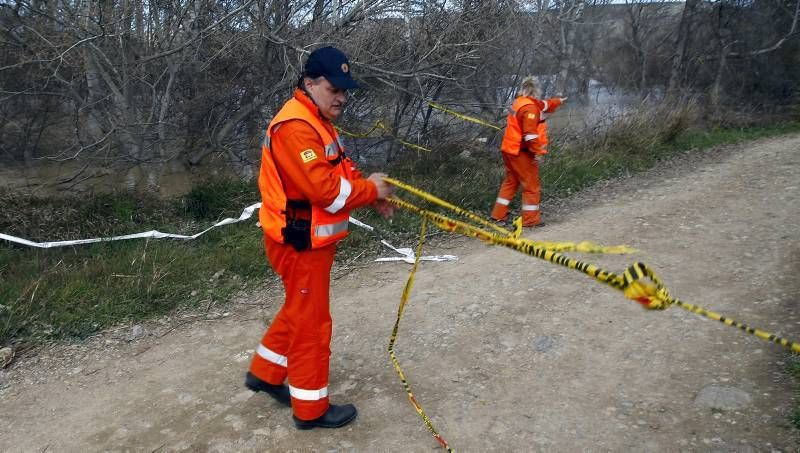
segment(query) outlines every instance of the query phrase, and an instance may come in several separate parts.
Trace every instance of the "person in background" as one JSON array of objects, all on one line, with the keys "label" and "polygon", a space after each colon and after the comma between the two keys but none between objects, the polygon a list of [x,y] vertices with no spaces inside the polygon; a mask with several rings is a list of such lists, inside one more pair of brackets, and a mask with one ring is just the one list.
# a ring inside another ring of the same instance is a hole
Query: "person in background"
[{"label": "person in background", "polygon": [[314,50],[309,56],[293,95],[269,123],[262,148],[262,157],[258,183],[262,199],[259,218],[263,231],[267,257],[273,268],[281,277],[285,291],[285,301],[260,342],[245,378],[245,384],[250,390],[266,392],[280,403],[293,408],[293,421],[298,429],[342,427],[356,418],[357,410],[352,404],[336,405],[328,403],[328,383],[332,322],[329,305],[330,273],[338,241],[347,235],[350,210],[370,204],[386,216],[392,215],[391,205],[384,200],[391,194],[391,187],[382,179],[386,174],[374,173],[365,179],[346,155],[332,123],[342,112],[347,99],[347,90],[359,87],[350,72],[349,61],[343,52],[331,46]]},{"label": "person in background", "polygon": [[514,101],[508,112],[504,134],[501,146],[502,156],[505,167],[505,177],[501,185],[498,195],[490,216],[496,221],[505,223],[508,219],[509,204],[522,184],[522,224],[526,227],[542,226],[540,207],[541,190],[539,175],[539,159],[547,153],[548,140],[547,136],[546,115],[555,111],[567,98],[556,97],[540,101],[541,91],[538,80],[531,75],[523,79],[518,97]]}]

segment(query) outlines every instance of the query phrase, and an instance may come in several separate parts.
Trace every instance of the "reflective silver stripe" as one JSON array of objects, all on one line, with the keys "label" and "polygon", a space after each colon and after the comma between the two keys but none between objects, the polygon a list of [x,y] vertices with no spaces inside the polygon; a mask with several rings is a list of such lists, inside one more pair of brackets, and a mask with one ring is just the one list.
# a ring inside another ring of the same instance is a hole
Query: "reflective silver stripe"
[{"label": "reflective silver stripe", "polygon": [[539,209],[539,205],[532,204],[534,205],[527,204],[523,204],[521,209],[525,211],[538,211]]},{"label": "reflective silver stripe", "polygon": [[283,367],[287,367],[287,357],[279,354],[271,350],[260,344],[257,349],[257,354],[261,357],[268,361]]},{"label": "reflective silver stripe", "polygon": [[510,204],[510,200],[498,197],[496,200],[496,203],[499,204],[507,206]]},{"label": "reflective silver stripe", "polygon": [[343,208],[348,198],[352,191],[352,186],[350,182],[345,178],[340,176],[340,187],[338,196],[336,198],[325,210],[332,214],[334,214]]},{"label": "reflective silver stripe", "polygon": [[269,149],[270,147],[270,139],[269,135],[266,135],[265,133],[265,137],[263,143],[265,147]]},{"label": "reflective silver stripe", "polygon": [[289,385],[290,395],[294,398],[301,400],[310,401],[315,401],[320,400],[328,396],[328,390],[327,386],[321,389],[317,390],[310,390],[302,389]]},{"label": "reflective silver stripe", "polygon": [[348,230],[348,219],[338,223],[332,224],[320,225],[316,226],[315,232],[316,236],[321,237],[326,237],[335,235]]},{"label": "reflective silver stripe", "polygon": [[326,157],[329,158],[336,157],[339,153],[338,148],[336,142],[332,142],[324,146]]},{"label": "reflective silver stripe", "polygon": [[544,106],[542,110],[544,111],[548,110],[549,105],[547,101],[545,100],[546,101],[542,101],[544,102]]},{"label": "reflective silver stripe", "polygon": [[537,134],[527,134],[523,136],[523,140],[525,141],[529,141],[537,138],[540,136]]},{"label": "reflective silver stripe", "polygon": [[343,151],[344,149],[343,143],[340,137],[338,136],[337,135],[336,140],[337,144],[339,148],[339,149]]}]

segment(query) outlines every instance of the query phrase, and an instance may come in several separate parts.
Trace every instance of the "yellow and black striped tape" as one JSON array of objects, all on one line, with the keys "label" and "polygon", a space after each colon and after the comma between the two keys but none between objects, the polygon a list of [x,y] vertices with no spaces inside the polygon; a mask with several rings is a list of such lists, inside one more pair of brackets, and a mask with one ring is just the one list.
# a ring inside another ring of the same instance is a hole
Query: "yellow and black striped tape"
[{"label": "yellow and black striped tape", "polygon": [[388,352],[393,365],[401,381],[410,401],[414,408],[436,440],[450,453],[452,450],[433,425],[430,419],[425,413],[421,405],[416,399],[411,390],[410,386],[394,353],[394,348],[401,319],[411,291],[422,252],[423,245],[426,233],[426,220],[423,218],[420,230],[420,237],[416,252],[415,260],[402,294],[395,323],[393,328],[388,347]]},{"label": "yellow and black striped tape", "polygon": [[368,138],[375,130],[380,129],[384,131],[391,138],[404,146],[421,151],[431,152],[431,150],[422,146],[405,141],[396,136],[391,133],[390,129],[386,127],[382,120],[378,120],[369,131],[362,133],[355,133],[347,131],[337,126],[335,126],[338,131],[347,136],[355,138]]},{"label": "yellow and black striped tape", "polygon": [[478,124],[500,131],[502,131],[502,128],[496,125],[484,120],[454,111],[445,107],[430,101],[428,101],[428,105],[435,109],[439,110],[461,119]]},{"label": "yellow and black striped tape", "polygon": [[689,311],[740,329],[759,338],[785,347],[800,354],[800,344],[749,326],[698,306],[673,298],[656,274],[645,264],[637,261],[620,275],[602,269],[594,265],[564,256],[558,252],[573,251],[596,253],[628,253],[634,250],[623,245],[606,247],[586,242],[577,243],[536,241],[518,237],[522,226],[519,221],[515,232],[510,232],[471,212],[453,205],[419,189],[391,178],[384,178],[387,182],[465,217],[492,228],[496,232],[491,232],[441,214],[420,208],[406,201],[393,197],[387,199],[392,204],[415,213],[422,218],[419,243],[417,247],[415,261],[402,294],[397,316],[390,340],[388,350],[393,365],[401,380],[412,405],[436,440],[449,452],[454,451],[437,431],[413,394],[394,352],[394,347],[400,322],[412,288],[422,251],[428,221],[443,230],[477,238],[488,243],[504,246],[547,261],[582,272],[600,282],[622,291],[626,297],[638,302],[648,309],[665,309],[672,305],[676,305]]},{"label": "yellow and black striped tape", "polygon": [[384,177],[385,181],[399,188],[407,191],[419,197],[443,207],[483,225],[488,227],[504,235],[511,235],[518,238],[521,233],[521,227],[518,231],[512,232],[500,226],[494,222],[479,215],[458,207],[443,200],[429,193],[410,185],[389,177]]},{"label": "yellow and black striped tape", "polygon": [[[630,267],[620,276],[602,269],[592,264],[566,257],[557,252],[568,251],[576,251],[602,253],[627,253],[632,250],[625,246],[603,247],[584,242],[579,244],[565,243],[542,243],[523,238],[516,238],[509,235],[497,235],[431,211],[424,210],[397,198],[388,200],[402,208],[415,212],[445,230],[477,238],[489,243],[505,246],[535,257],[582,272],[600,281],[624,292],[625,296],[640,303],[647,309],[665,309],[674,304],[692,312],[740,329],[766,341],[773,342],[800,354],[800,344],[759,329],[753,328],[704,308],[672,298],[666,288],[652,270],[644,263],[636,263]],[[437,198],[415,187],[413,193],[424,193],[426,199],[451,210],[449,203],[438,204]],[[458,213],[469,212],[460,208],[456,208]],[[387,182],[394,184],[395,180],[386,177]],[[650,278],[652,283],[642,281],[644,277]]]},{"label": "yellow and black striped tape", "polygon": [[[752,327],[696,305],[688,303],[672,297],[652,269],[645,264],[638,262],[629,267],[623,275],[626,286],[626,296],[639,302],[647,309],[665,309],[672,305],[676,305],[689,311],[739,329],[760,339],[780,345],[796,353],[800,353],[800,344],[762,330]],[[641,282],[645,277],[650,279],[653,283]],[[630,296],[635,293],[635,297]]]}]

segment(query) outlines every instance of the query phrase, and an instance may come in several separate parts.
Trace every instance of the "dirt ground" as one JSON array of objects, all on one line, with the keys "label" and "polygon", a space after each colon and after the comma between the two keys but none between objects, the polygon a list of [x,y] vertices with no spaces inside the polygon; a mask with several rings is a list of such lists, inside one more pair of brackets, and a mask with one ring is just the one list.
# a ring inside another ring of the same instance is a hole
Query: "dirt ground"
[{"label": "dirt ground", "polygon": [[[786,371],[788,355],[782,348],[678,308],[652,313],[580,273],[508,250],[460,237],[437,251],[459,255],[459,261],[422,264],[395,350],[416,395],[445,439],[458,451],[800,451],[800,433],[787,421],[797,398],[797,385]],[[0,374],[0,451],[429,451],[439,447],[410,405],[385,351],[409,265],[404,263],[375,263],[348,273],[340,272],[332,288],[333,334],[330,392],[333,403],[356,403],[360,417],[342,430],[296,431],[288,409],[243,388],[243,376],[266,323],[281,305],[281,292],[274,286],[207,313],[183,314],[137,326],[122,326],[79,344],[52,346],[20,358]],[[561,203],[543,206],[547,227],[525,233],[539,239],[632,245],[641,251],[629,256],[571,255],[619,273],[636,260],[652,265],[675,296],[779,335],[800,340],[800,135],[790,135],[676,157],[650,172],[597,185]]]}]

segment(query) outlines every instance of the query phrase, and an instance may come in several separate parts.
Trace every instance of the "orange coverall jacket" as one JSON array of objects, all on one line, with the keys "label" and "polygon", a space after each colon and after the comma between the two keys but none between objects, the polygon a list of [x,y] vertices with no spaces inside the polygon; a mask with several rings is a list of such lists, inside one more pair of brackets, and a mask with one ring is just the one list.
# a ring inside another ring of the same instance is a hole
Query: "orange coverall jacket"
[{"label": "orange coverall jacket", "polygon": [[[322,242],[300,251],[276,235],[274,225],[263,225],[266,252],[270,263],[282,280],[285,292],[284,304],[275,316],[257,348],[250,366],[250,372],[258,379],[277,386],[287,380],[294,414],[300,420],[311,420],[322,416],[329,408],[328,389],[330,346],[332,334],[332,322],[329,303],[330,273],[336,249],[336,240]],[[322,137],[312,125],[301,119],[287,119],[271,127],[269,146],[262,153],[270,152],[270,156],[262,156],[262,166],[259,184],[262,189],[262,211],[266,196],[274,196],[281,187],[285,193],[285,199],[306,202],[313,207],[336,211],[335,216],[346,215],[351,209],[371,203],[378,196],[374,183],[365,179],[353,168],[335,168],[342,165],[353,166],[352,160],[342,157],[331,159],[334,155],[326,150]],[[333,125],[321,116],[313,101],[302,90],[296,90],[293,99],[309,110],[305,113],[293,100],[289,109],[324,127],[328,137],[338,142]],[[281,210],[277,207],[267,220],[275,222]],[[262,178],[278,177],[280,185]],[[264,191],[262,183],[270,183],[271,191]]]},{"label": "orange coverall jacket", "polygon": [[510,203],[522,185],[522,202],[521,207],[523,226],[535,226],[541,223],[540,205],[541,195],[541,187],[539,177],[539,164],[534,156],[546,154],[547,130],[544,116],[558,108],[561,103],[561,98],[552,98],[544,101],[531,97],[519,97],[514,101],[507,119],[507,124],[501,148],[506,173],[490,216],[496,220],[505,221],[508,216]]}]

